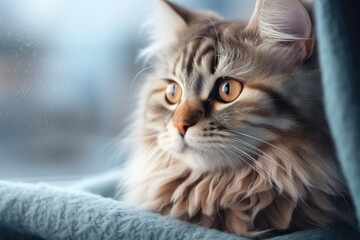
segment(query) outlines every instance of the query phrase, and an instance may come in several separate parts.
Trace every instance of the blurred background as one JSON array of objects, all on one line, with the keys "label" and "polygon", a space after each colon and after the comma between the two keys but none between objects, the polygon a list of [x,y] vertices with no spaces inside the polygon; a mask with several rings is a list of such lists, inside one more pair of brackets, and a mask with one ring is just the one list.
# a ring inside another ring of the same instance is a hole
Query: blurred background
[{"label": "blurred background", "polygon": [[[20,181],[37,181],[60,182],[72,181],[86,176],[119,166],[126,158],[118,136],[127,127],[128,117],[135,105],[135,97],[130,95],[130,85],[137,73],[146,66],[135,62],[140,49],[146,46],[146,37],[140,34],[141,27],[155,9],[155,0],[89,0],[0,0],[0,179]],[[254,0],[177,0],[172,1],[193,9],[209,9],[217,12],[228,19],[245,19],[249,17],[255,4]],[[143,73],[136,81],[133,89],[139,87],[144,77]]]}]

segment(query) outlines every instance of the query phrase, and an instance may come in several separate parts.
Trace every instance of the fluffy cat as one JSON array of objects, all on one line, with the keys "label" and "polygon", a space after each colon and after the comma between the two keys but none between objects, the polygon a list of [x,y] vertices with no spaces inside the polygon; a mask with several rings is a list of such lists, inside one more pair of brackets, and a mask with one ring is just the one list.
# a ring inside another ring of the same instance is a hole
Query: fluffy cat
[{"label": "fluffy cat", "polygon": [[249,21],[225,21],[213,13],[191,11],[166,1],[158,1],[159,7],[151,46],[144,51],[145,58],[150,56],[154,69],[144,82],[136,118],[134,137],[138,139],[134,156],[127,169],[128,176],[123,199],[144,209],[201,225],[248,237],[261,236],[278,231],[330,226],[340,221],[352,221],[351,203],[347,204],[347,190],[337,163],[333,145],[323,111],[322,100],[321,78],[315,49],[314,24],[311,18],[311,7],[298,0],[258,0],[253,14]]}]

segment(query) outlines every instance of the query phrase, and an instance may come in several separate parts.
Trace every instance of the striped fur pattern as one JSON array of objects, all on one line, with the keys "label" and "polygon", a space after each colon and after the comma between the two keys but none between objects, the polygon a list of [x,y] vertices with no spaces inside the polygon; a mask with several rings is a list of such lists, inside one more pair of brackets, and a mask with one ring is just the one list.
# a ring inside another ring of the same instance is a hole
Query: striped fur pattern
[{"label": "striped fur pattern", "polygon": [[[352,221],[351,203],[347,203],[345,184],[336,161],[335,153],[323,112],[320,73],[314,48],[313,25],[309,8],[297,0],[259,0],[250,22],[228,22],[209,12],[192,12],[169,2],[159,1],[161,10],[167,17],[158,24],[171,23],[177,26],[157,29],[152,44],[145,52],[152,58],[154,71],[148,76],[141,92],[134,136],[138,141],[133,159],[129,163],[126,189],[123,200],[136,204],[144,209],[205,226],[249,237],[266,236],[282,231],[331,226],[338,221]],[[238,98],[230,103],[219,102],[212,96],[218,81],[224,78],[237,79],[243,83],[244,89]],[[187,115],[191,113],[196,115],[196,124],[190,127],[182,138],[172,123],[174,115]],[[165,90],[170,81],[177,82],[182,89],[182,96],[179,104],[171,105],[165,101]],[[296,19],[296,24],[287,17],[289,13]]]}]

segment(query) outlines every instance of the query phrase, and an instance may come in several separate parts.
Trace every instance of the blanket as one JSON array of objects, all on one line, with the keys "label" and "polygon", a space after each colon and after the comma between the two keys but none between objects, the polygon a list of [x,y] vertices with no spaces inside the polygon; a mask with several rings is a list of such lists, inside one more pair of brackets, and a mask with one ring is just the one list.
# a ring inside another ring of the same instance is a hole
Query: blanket
[{"label": "blanket", "polygon": [[[246,239],[218,231],[209,229],[155,214],[141,211],[130,205],[112,199],[117,181],[121,172],[105,173],[103,176],[95,177],[67,189],[59,188],[42,184],[34,184],[12,183],[0,181],[0,239],[73,239],[86,240],[109,239],[113,240],[122,239],[152,239],[156,240],[179,239],[189,240],[194,239],[239,240]],[[316,240],[325,239],[329,240],[336,239],[357,239],[355,230],[338,227],[330,229],[317,229],[299,232],[283,236],[272,238],[278,240],[288,240],[311,239]]]},{"label": "blanket", "polygon": [[[198,226],[155,214],[141,211],[132,206],[112,199],[115,193],[119,173],[107,173],[100,177],[96,177],[85,181],[65,190],[41,184],[25,184],[0,181],[0,239],[120,239],[215,239],[220,240],[245,239],[214,230],[202,228]],[[359,42],[359,28],[354,25],[360,20],[359,7],[359,1],[316,0],[315,16],[317,23],[317,31],[319,43],[320,60],[323,76],[326,111],[332,134],[334,138],[342,169],[346,178],[356,209],[357,216],[360,216],[360,81],[360,74],[359,61],[360,57]],[[316,229],[298,232],[273,238],[277,240],[322,239],[330,240],[341,239],[360,239],[359,233],[355,230],[351,230],[345,227],[338,227],[329,229]]]}]

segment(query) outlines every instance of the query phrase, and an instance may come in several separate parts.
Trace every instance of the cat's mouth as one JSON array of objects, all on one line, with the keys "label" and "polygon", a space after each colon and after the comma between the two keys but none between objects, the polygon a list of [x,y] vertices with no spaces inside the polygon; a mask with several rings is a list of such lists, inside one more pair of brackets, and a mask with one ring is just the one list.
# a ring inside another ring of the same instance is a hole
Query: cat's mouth
[{"label": "cat's mouth", "polygon": [[196,149],[191,146],[185,138],[181,138],[181,140],[179,140],[179,150],[181,150],[177,153],[181,154],[184,153],[188,151],[196,151]]},{"label": "cat's mouth", "polygon": [[199,141],[199,137],[196,132],[191,131],[187,131],[185,135],[181,135],[174,129],[168,129],[171,131],[158,135],[157,142],[159,146],[169,153],[179,157],[183,155],[195,153],[195,154],[200,155],[208,150],[203,141]]},{"label": "cat's mouth", "polygon": [[201,148],[194,142],[189,138],[183,137],[177,141],[177,143],[179,146],[179,150],[178,154],[191,153],[195,153],[193,152],[200,153],[205,152],[205,150]]},{"label": "cat's mouth", "polygon": [[180,154],[184,154],[190,152],[198,152],[199,150],[199,149],[195,147],[191,140],[187,137],[181,137],[179,136],[175,138],[169,143],[169,142],[161,144],[165,147],[165,149],[171,153],[178,155]]}]

